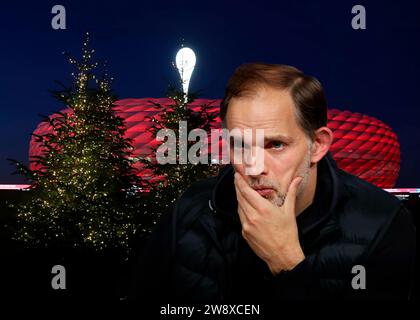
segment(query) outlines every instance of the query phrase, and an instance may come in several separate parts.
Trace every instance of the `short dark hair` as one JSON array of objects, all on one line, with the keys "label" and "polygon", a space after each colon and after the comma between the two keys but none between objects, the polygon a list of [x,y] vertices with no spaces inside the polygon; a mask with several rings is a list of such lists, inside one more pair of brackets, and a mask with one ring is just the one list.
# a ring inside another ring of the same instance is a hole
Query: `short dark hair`
[{"label": "short dark hair", "polygon": [[230,100],[235,97],[241,97],[253,94],[262,87],[267,87],[288,90],[296,107],[296,115],[299,124],[307,136],[313,139],[314,135],[314,131],[323,126],[327,126],[327,101],[321,84],[316,78],[306,75],[295,67],[277,64],[253,63],[249,63],[239,66],[229,80],[225,91],[225,95],[220,106],[220,117],[224,123]]}]

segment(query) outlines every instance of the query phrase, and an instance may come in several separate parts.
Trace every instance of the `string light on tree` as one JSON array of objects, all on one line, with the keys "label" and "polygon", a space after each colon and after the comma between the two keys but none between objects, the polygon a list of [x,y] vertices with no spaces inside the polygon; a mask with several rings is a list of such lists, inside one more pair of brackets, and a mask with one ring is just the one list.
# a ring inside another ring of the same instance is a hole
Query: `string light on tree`
[{"label": "string light on tree", "polygon": [[18,170],[27,176],[32,183],[30,200],[17,206],[17,218],[19,226],[15,237],[30,247],[55,247],[90,248],[100,251],[107,249],[129,250],[129,241],[138,227],[145,228],[136,222],[133,215],[141,210],[142,203],[137,192],[130,192],[140,181],[132,167],[131,155],[132,149],[131,140],[125,137],[126,128],[123,119],[115,114],[114,104],[115,98],[110,86],[112,79],[108,77],[106,67],[92,59],[93,50],[89,47],[89,35],[86,34],[80,59],[69,58],[70,63],[77,69],[73,72],[73,83],[69,86],[62,85],[62,89],[51,93],[69,108],[69,112],[60,112],[44,119],[52,128],[51,132],[40,135],[33,134],[41,144],[42,154],[30,161],[40,165],[39,169],[31,170],[21,163],[16,162]]},{"label": "string light on tree", "polygon": [[[182,86],[182,91],[171,86],[167,95],[173,102],[167,105],[156,103],[154,105],[159,114],[146,119],[153,123],[150,129],[152,136],[156,137],[159,131],[163,129],[171,129],[179,137],[182,132],[189,132],[195,129],[202,129],[206,131],[210,134],[211,126],[217,115],[210,115],[207,111],[209,104],[203,104],[195,108],[190,108],[196,97],[196,94],[188,92],[191,78],[196,62],[196,56],[193,50],[189,48],[184,47],[178,51],[176,58],[176,67],[180,75]],[[180,139],[177,139],[176,148],[177,159],[176,164],[159,164],[156,160],[156,151],[159,146],[153,147],[149,156],[139,159],[143,163],[144,168],[153,172],[153,179],[148,180],[147,190],[149,195],[148,200],[149,204],[146,210],[152,210],[147,216],[159,215],[166,211],[169,205],[177,200],[181,195],[192,183],[210,176],[216,176],[219,167],[211,163],[210,165],[206,163],[181,163],[178,156],[187,152],[194,143],[190,141],[186,144],[180,143]]]}]

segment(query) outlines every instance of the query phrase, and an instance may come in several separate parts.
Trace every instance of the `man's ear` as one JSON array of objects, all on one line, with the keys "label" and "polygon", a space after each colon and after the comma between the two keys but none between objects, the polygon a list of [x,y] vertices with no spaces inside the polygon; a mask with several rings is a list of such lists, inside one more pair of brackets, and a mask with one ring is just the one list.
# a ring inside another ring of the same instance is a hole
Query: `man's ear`
[{"label": "man's ear", "polygon": [[312,145],[312,152],[311,161],[312,163],[316,163],[320,161],[325,155],[329,150],[333,140],[333,133],[328,127],[324,126],[315,131],[313,144]]}]

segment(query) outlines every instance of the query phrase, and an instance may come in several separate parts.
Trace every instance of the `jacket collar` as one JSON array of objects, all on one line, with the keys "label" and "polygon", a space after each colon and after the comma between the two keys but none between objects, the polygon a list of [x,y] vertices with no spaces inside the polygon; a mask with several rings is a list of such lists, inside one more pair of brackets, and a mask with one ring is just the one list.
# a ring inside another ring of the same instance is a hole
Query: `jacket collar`
[{"label": "jacket collar", "polygon": [[[318,164],[317,184],[313,203],[297,217],[297,221],[299,233],[302,236],[307,234],[321,225],[330,218],[344,193],[344,188],[338,176],[338,169],[335,162],[329,152]],[[234,186],[234,170],[232,165],[227,165],[221,171],[218,176],[216,184],[213,190],[211,199],[209,205],[213,212],[223,217],[232,224],[235,229],[241,229],[240,219],[237,213],[237,205],[236,194]]]}]

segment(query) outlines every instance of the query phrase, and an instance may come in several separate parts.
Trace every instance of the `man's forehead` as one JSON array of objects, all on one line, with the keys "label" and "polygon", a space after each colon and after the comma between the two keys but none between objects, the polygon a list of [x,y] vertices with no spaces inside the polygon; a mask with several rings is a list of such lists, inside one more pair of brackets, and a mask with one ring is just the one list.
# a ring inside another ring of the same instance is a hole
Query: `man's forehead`
[{"label": "man's forehead", "polygon": [[231,98],[225,119],[233,125],[239,127],[252,127],[265,126],[269,127],[272,123],[284,121],[287,122],[292,121],[294,116],[294,104],[290,95],[287,91],[273,90],[266,89],[255,95],[249,96]]},{"label": "man's forehead", "polygon": [[249,98],[250,99],[243,98],[232,101],[229,105],[225,121],[227,129],[232,130],[232,129],[243,130],[249,128],[253,130],[264,129],[265,135],[286,135],[296,129],[297,124],[293,108],[294,108],[292,101],[287,99],[276,99],[273,97]]},{"label": "man's forehead", "polygon": [[242,138],[246,135],[251,135],[255,139],[256,135],[258,134],[260,138],[266,141],[271,140],[277,140],[286,142],[290,142],[293,140],[293,136],[291,134],[282,131],[278,128],[261,129],[261,128],[257,129],[253,128],[234,128],[229,131],[229,137],[232,139],[238,138]]}]

